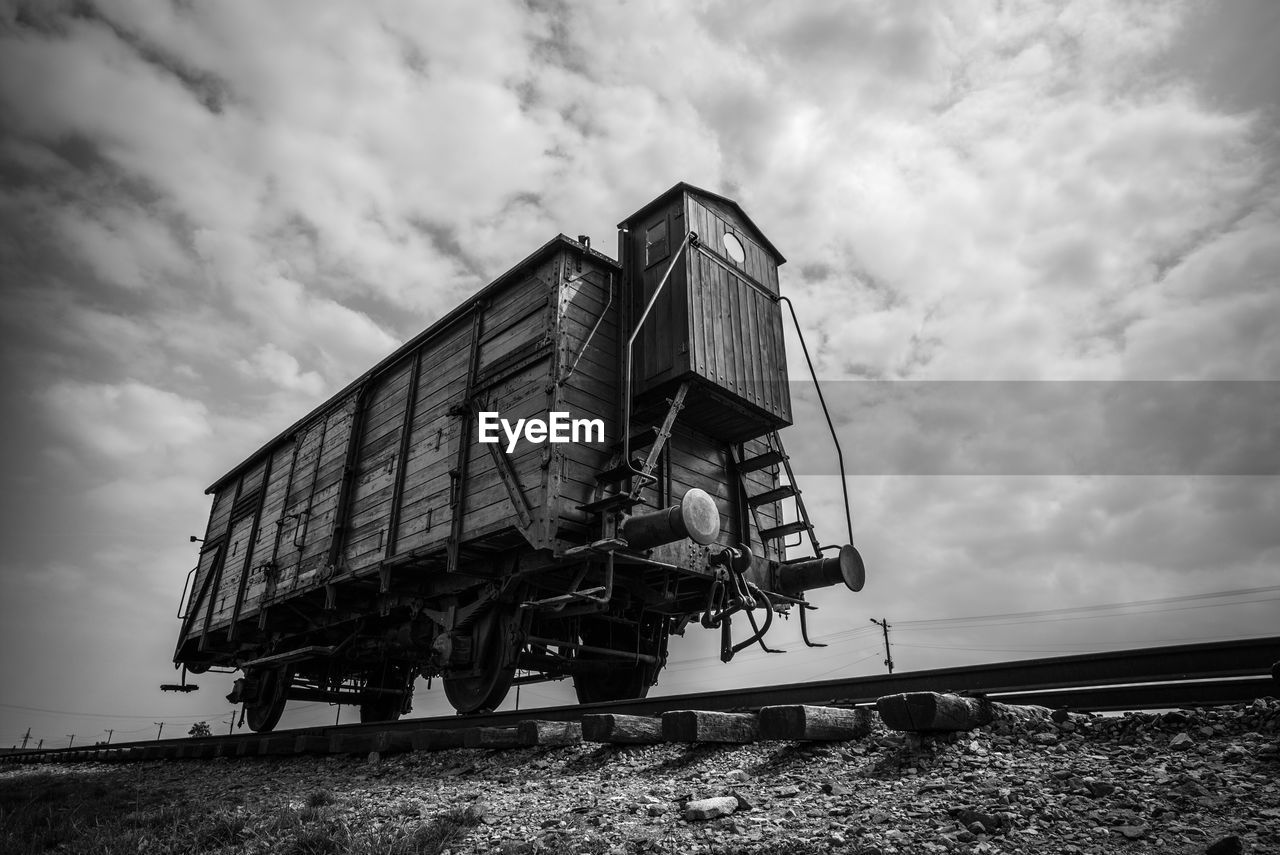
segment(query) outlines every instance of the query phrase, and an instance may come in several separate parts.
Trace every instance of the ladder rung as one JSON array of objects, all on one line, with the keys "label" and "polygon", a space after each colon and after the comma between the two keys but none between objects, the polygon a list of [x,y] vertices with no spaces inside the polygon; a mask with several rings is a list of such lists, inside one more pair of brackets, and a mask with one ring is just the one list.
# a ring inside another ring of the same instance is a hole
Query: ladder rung
[{"label": "ladder rung", "polygon": [[748,504],[753,508],[783,500],[794,496],[798,493],[793,485],[787,484],[753,496],[748,496]]},{"label": "ladder rung", "polygon": [[765,468],[779,463],[785,459],[785,456],[780,452],[776,450],[771,450],[755,457],[744,459],[738,466],[740,472],[748,472]]},{"label": "ladder rung", "polygon": [[760,536],[762,540],[770,540],[783,538],[791,534],[807,531],[811,529],[811,525],[803,520],[799,520],[775,527],[766,529],[760,531]]}]

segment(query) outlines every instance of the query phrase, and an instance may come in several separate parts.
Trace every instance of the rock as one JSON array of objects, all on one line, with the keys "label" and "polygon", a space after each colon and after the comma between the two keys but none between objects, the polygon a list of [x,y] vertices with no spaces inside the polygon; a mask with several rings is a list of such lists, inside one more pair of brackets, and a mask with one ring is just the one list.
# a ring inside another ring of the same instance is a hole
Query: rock
[{"label": "rock", "polygon": [[1038,733],[1031,736],[1031,741],[1036,744],[1043,746],[1049,746],[1056,745],[1060,739],[1055,733]]},{"label": "rock", "polygon": [[750,780],[750,775],[742,769],[733,769],[725,775],[725,778],[730,781],[744,783]]},{"label": "rock", "polygon": [[1219,840],[1208,847],[1205,851],[1206,855],[1239,855],[1244,852],[1242,840],[1236,835],[1230,835]]},{"label": "rock", "polygon": [[1194,741],[1187,733],[1179,733],[1173,737],[1168,746],[1171,750],[1178,751],[1184,751],[1189,749],[1194,746]]},{"label": "rock", "polygon": [[690,801],[685,805],[684,818],[689,821],[708,820],[730,815],[739,807],[737,798],[730,796],[722,796]]},{"label": "rock", "polygon": [[1146,825],[1123,825],[1113,829],[1127,839],[1132,840],[1142,839],[1146,834],[1147,830]]},{"label": "rock", "polygon": [[838,782],[833,780],[823,781],[820,787],[823,792],[835,796],[841,796],[849,794],[850,790],[846,787]]},{"label": "rock", "polygon": [[739,793],[735,791],[730,794],[737,802],[737,809],[741,811],[749,811],[754,809],[754,804]]},{"label": "rock", "polygon": [[1084,785],[1088,790],[1091,797],[1097,799],[1109,795],[1115,791],[1116,786],[1108,782],[1092,780],[1085,780]]},{"label": "rock", "polygon": [[998,817],[968,808],[951,809],[950,813],[965,827],[971,829],[974,824],[981,824],[985,831],[976,833],[993,833],[1001,827],[1002,821]]}]

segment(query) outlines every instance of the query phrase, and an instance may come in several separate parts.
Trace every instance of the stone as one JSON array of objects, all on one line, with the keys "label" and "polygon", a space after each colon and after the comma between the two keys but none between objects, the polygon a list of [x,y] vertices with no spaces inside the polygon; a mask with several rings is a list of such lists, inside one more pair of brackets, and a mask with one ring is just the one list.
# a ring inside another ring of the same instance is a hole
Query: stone
[{"label": "stone", "polygon": [[1100,798],[1111,794],[1115,792],[1116,786],[1108,782],[1086,779],[1084,784],[1092,798]]},{"label": "stone", "polygon": [[1146,834],[1147,828],[1143,825],[1122,825],[1113,829],[1127,839],[1132,840],[1142,839]]},{"label": "stone", "polygon": [[684,809],[684,818],[689,821],[708,820],[730,815],[737,810],[738,804],[737,799],[731,796],[724,796],[702,799],[688,802]]},{"label": "stone", "polygon": [[1168,746],[1171,750],[1178,751],[1184,751],[1194,747],[1194,742],[1192,737],[1185,733],[1179,733],[1173,737]]},{"label": "stone", "polygon": [[725,774],[726,781],[727,780],[740,783],[744,783],[750,780],[750,775],[741,769],[734,769]]},{"label": "stone", "polygon": [[1230,835],[1219,840],[1207,847],[1205,851],[1206,855],[1241,855],[1244,850],[1242,840],[1236,835]]}]

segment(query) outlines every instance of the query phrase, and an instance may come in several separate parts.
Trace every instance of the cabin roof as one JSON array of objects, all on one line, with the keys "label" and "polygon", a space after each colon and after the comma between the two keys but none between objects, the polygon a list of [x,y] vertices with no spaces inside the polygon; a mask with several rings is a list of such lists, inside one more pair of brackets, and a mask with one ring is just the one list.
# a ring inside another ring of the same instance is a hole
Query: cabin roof
[{"label": "cabin roof", "polygon": [[271,450],[280,442],[332,407],[335,403],[402,359],[409,353],[462,319],[475,303],[504,288],[523,271],[560,249],[576,251],[605,264],[615,271],[622,270],[617,261],[562,234],[558,234],[533,252],[466,299],[452,310],[405,343],[303,417],[270,440],[208,487],[204,493],[212,494]]},{"label": "cabin roof", "polygon": [[682,181],[675,184],[667,191],[656,197],[618,224],[618,228],[624,228],[658,205],[664,202],[672,195],[686,192],[712,199],[733,209],[753,231],[756,239],[773,255],[778,266],[786,262],[785,258],[737,202],[729,198]]}]

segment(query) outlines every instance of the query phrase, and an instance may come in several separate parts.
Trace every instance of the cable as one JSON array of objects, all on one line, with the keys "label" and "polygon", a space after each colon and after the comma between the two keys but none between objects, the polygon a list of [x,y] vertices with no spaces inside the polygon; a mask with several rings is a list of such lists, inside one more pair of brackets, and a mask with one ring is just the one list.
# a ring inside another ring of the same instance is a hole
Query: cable
[{"label": "cable", "polygon": [[[1068,615],[1094,611],[1112,611],[1128,608],[1155,605],[1192,602],[1196,600],[1222,598],[1280,591],[1280,585],[1273,585],[1172,597],[1130,601],[1125,603],[1114,603],[1014,612],[997,613],[957,617],[899,621],[894,625],[900,628],[914,628],[921,629],[935,626],[954,625],[973,622],[1013,621],[1024,618],[1041,618],[1057,615]],[[1229,604],[1205,604],[1205,606],[1239,605],[1243,603]],[[1250,602],[1267,601],[1280,598],[1270,597]],[[1153,611],[1174,611],[1182,609],[1153,609]],[[1191,606],[1196,608],[1204,606]]]},{"label": "cable", "polygon": [[[120,719],[154,719],[164,717],[159,714],[142,715],[134,714],[109,714],[78,712],[47,709],[0,703],[0,708],[10,709],[31,712],[38,712],[50,714],[83,717]],[[220,715],[223,710],[219,712],[195,714],[189,714],[185,716],[169,717],[175,722],[188,718],[196,718]]]}]

